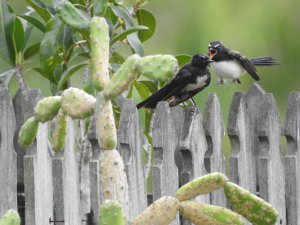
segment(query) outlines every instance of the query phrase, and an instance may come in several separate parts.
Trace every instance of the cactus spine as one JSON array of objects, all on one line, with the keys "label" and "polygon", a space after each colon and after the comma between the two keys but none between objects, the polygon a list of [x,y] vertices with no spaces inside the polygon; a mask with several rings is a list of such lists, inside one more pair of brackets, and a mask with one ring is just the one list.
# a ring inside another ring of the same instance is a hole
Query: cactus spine
[{"label": "cactus spine", "polygon": [[8,210],[5,214],[0,220],[0,225],[20,225],[20,218],[18,213],[14,210]]},{"label": "cactus spine", "polygon": [[109,81],[108,67],[109,65],[109,28],[106,22],[105,18],[99,17],[94,17],[91,19],[90,28],[91,51],[92,65],[92,70],[93,82],[94,86],[97,91],[102,91],[106,85]]},{"label": "cactus spine", "polygon": [[175,197],[180,201],[188,200],[202,194],[206,194],[211,192],[217,189],[221,188],[227,183],[228,179],[226,176],[220,173],[212,173],[195,179],[182,186],[181,188],[176,191]]},{"label": "cactus spine", "polygon": [[224,191],[227,198],[231,204],[231,205],[237,212],[243,216],[252,223],[258,225],[270,225],[275,224],[278,214],[277,210],[268,203],[262,199],[258,197],[241,187],[233,183],[229,182],[224,186]]},{"label": "cactus spine", "polygon": [[104,203],[104,204],[100,206],[99,215],[99,225],[125,225],[125,217],[124,217],[122,208],[119,202],[118,201],[110,200],[109,200]]}]

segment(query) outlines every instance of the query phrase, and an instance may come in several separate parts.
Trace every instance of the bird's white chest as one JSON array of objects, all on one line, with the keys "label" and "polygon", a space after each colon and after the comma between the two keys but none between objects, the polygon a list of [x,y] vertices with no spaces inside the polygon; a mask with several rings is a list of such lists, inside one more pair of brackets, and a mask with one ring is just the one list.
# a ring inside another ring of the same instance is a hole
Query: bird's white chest
[{"label": "bird's white chest", "polygon": [[196,83],[190,84],[187,85],[184,89],[184,91],[192,91],[202,87],[205,85],[208,78],[208,75],[203,75],[205,76],[198,77],[196,81]]},{"label": "bird's white chest", "polygon": [[212,62],[210,65],[212,71],[219,77],[223,79],[236,79],[240,77],[245,71],[239,62],[235,60],[231,60],[233,61]]}]

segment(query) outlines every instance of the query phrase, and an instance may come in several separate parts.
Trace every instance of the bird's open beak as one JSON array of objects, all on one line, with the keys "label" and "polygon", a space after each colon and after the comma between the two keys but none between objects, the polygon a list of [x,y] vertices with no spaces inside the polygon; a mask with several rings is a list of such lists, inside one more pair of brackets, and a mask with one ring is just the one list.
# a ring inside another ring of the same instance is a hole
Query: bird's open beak
[{"label": "bird's open beak", "polygon": [[213,49],[209,49],[209,55],[210,59],[213,59],[214,55],[218,52],[217,51]]}]

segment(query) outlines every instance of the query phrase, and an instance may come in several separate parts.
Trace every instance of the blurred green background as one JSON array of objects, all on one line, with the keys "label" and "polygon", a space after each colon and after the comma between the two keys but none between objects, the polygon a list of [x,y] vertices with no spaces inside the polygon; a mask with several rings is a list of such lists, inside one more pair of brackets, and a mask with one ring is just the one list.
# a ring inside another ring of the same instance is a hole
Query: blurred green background
[{"label": "blurred green background", "polygon": [[[261,79],[259,83],[267,92],[273,93],[278,103],[283,121],[289,91],[300,91],[300,16],[299,12],[300,6],[300,0],[254,0],[250,1],[236,0],[220,0],[208,1],[190,0],[186,1],[180,0],[170,0],[166,1],[152,0],[144,8],[153,13],[157,21],[157,30],[153,37],[145,43],[145,54],[193,54],[201,52],[206,53],[208,42],[215,40],[220,40],[228,47],[237,50],[248,57],[263,56],[272,56],[280,60],[281,66],[270,68],[258,68]],[[217,85],[215,75],[210,86],[203,92],[197,95],[196,100],[202,112],[207,92],[217,92],[222,106],[225,122],[227,118],[228,112],[233,93],[237,91],[247,91],[254,81],[249,75],[244,75],[241,79],[242,85],[235,84],[228,87]],[[31,71],[24,75],[30,87],[41,88],[45,96],[50,95],[49,84],[46,79]],[[9,2],[19,14],[25,11],[25,1],[17,0],[10,0]],[[72,79],[72,85],[81,86],[81,79]],[[13,93],[17,86],[16,81],[12,81]],[[1,64],[1,71],[6,66]]]}]

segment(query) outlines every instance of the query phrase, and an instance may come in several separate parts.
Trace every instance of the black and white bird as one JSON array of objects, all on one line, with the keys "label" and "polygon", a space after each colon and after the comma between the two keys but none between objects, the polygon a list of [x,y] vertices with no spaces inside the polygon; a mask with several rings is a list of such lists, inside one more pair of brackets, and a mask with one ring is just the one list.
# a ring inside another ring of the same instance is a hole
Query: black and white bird
[{"label": "black and white bird", "polygon": [[159,101],[164,101],[169,100],[169,106],[172,107],[177,105],[191,98],[198,93],[207,87],[210,83],[211,77],[210,73],[208,69],[208,65],[212,62],[208,56],[204,54],[198,54],[193,56],[191,62],[183,66],[172,80],[165,86],[153,94],[145,100],[136,105],[138,109],[142,107],[147,108],[156,108]]},{"label": "black and white bird", "polygon": [[210,65],[211,69],[219,78],[219,83],[223,84],[226,82],[224,81],[229,79],[233,81],[233,83],[237,83],[241,84],[240,76],[246,72],[251,75],[254,80],[259,81],[260,79],[257,73],[255,66],[272,66],[279,65],[274,58],[270,57],[265,57],[247,58],[236,51],[229,49],[224,46],[222,42],[218,41],[212,41],[208,46],[209,53],[210,59],[214,61]]}]

